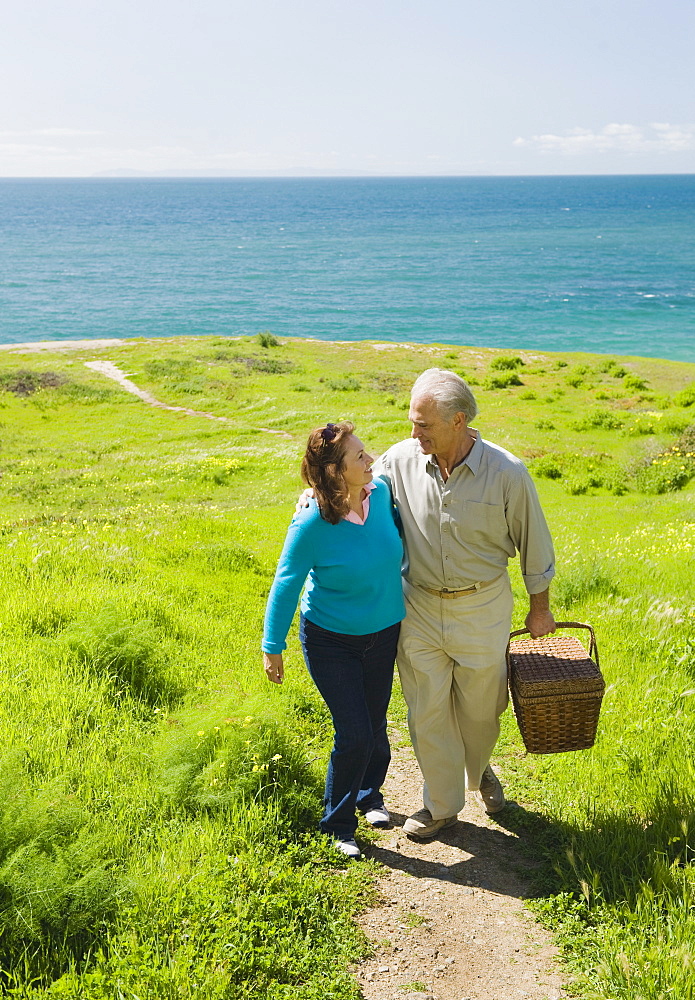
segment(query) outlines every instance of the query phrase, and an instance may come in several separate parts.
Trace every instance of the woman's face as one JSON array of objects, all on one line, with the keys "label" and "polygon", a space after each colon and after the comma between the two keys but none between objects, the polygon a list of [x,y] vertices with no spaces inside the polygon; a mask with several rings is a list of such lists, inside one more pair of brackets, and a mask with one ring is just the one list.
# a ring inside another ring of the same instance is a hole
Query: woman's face
[{"label": "woman's face", "polygon": [[371,470],[373,459],[365,450],[361,440],[354,435],[350,435],[347,441],[342,470],[342,474],[348,488],[362,487],[371,482],[373,478]]}]

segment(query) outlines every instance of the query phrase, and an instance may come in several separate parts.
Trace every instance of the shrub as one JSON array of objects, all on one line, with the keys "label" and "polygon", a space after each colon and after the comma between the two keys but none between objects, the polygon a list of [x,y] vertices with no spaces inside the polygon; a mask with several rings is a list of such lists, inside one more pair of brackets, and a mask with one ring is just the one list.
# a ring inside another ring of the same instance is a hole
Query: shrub
[{"label": "shrub", "polygon": [[483,383],[485,389],[503,389],[512,386],[524,385],[517,373],[512,371],[504,371],[497,374],[488,376]]},{"label": "shrub", "polygon": [[526,390],[518,396],[523,400],[535,400],[537,397],[536,393],[532,390]]},{"label": "shrub", "polygon": [[591,485],[589,478],[582,478],[577,476],[573,476],[567,480],[565,486],[566,492],[572,495],[583,495],[587,493]]},{"label": "shrub", "polygon": [[695,405],[695,382],[693,382],[674,395],[673,400],[676,406],[687,407]]},{"label": "shrub", "polygon": [[556,456],[548,454],[534,461],[531,468],[535,475],[543,478],[554,479],[558,479],[562,478],[563,472]]},{"label": "shrub", "polygon": [[540,430],[556,430],[555,425],[549,420],[544,418],[536,421],[535,427]]},{"label": "shrub", "polygon": [[351,376],[346,376],[340,379],[329,380],[328,384],[331,389],[335,391],[341,391],[345,392],[352,391],[359,391],[361,387],[360,381]]},{"label": "shrub", "polygon": [[663,431],[670,433],[679,434],[687,430],[691,425],[692,419],[692,415],[674,413],[670,413],[665,416],[663,423]]},{"label": "shrub", "polygon": [[279,340],[269,331],[262,331],[257,334],[257,341],[261,347],[266,348],[277,347],[281,346]]},{"label": "shrub", "polygon": [[500,355],[493,359],[490,365],[490,370],[503,371],[512,371],[525,365],[520,356],[504,355]]},{"label": "shrub", "polygon": [[647,383],[638,376],[634,374],[627,374],[624,378],[623,384],[626,389],[636,390],[638,391],[647,389]]},{"label": "shrub", "polygon": [[623,428],[623,434],[634,437],[638,436],[651,435],[657,434],[661,428],[658,422],[660,415],[643,414],[636,417],[635,421]]},{"label": "shrub", "polygon": [[682,489],[688,482],[693,473],[686,468],[679,468],[672,462],[666,459],[658,459],[638,469],[633,475],[633,485],[640,492],[647,494],[657,495]]},{"label": "shrub", "polygon": [[15,372],[4,373],[0,377],[0,389],[21,397],[26,397],[32,395],[42,389],[55,388],[65,385],[68,380],[64,375],[52,371],[38,372],[22,369]]},{"label": "shrub", "polygon": [[235,354],[229,359],[245,365],[248,370],[258,371],[273,374],[278,374],[288,372],[295,369],[295,365],[290,361],[286,359],[247,356]]},{"label": "shrub", "polygon": [[687,429],[674,445],[655,456],[647,459],[632,472],[633,485],[641,492],[649,494],[661,494],[682,489],[695,475],[695,426]]},{"label": "shrub", "polygon": [[598,428],[608,430],[613,430],[622,428],[624,424],[624,418],[617,414],[609,410],[603,409],[597,409],[589,412],[583,419],[572,423],[572,429],[578,431],[583,431]]}]

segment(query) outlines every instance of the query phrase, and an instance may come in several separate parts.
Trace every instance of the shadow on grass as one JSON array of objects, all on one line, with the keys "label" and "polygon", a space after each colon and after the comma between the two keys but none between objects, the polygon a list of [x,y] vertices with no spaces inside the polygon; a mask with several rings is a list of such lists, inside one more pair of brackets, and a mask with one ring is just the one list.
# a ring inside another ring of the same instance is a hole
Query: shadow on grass
[{"label": "shadow on grass", "polygon": [[621,812],[596,812],[586,825],[550,819],[524,808],[507,808],[495,817],[496,823],[515,835],[511,860],[525,859],[525,870],[529,883],[528,898],[541,898],[567,891],[591,905],[599,903],[633,906],[647,885],[656,892],[679,894],[680,881],[672,877],[674,869],[691,867],[695,858],[695,797],[684,798],[674,787],[665,784],[649,809],[640,814],[623,804]]}]

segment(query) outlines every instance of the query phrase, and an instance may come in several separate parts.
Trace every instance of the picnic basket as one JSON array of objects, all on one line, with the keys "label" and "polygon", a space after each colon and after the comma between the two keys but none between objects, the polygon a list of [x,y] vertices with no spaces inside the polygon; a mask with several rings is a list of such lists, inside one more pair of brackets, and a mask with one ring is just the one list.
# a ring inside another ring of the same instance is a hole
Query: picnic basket
[{"label": "picnic basket", "polygon": [[551,635],[538,639],[525,638],[514,641],[515,637],[528,633],[528,629],[521,629],[511,633],[507,651],[508,681],[515,714],[526,750],[530,753],[546,754],[585,749],[593,746],[605,684],[600,671],[596,640],[592,626],[575,622],[558,622],[556,628],[586,629],[590,636],[589,651],[576,637]]}]

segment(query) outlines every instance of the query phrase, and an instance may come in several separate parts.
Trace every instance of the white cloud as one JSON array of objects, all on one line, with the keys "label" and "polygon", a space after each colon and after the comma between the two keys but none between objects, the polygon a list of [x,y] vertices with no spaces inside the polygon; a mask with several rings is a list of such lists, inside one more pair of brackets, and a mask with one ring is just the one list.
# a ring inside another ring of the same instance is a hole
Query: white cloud
[{"label": "white cloud", "polygon": [[677,125],[666,123],[654,123],[644,126],[616,123],[609,123],[599,131],[577,127],[567,130],[561,134],[539,134],[527,138],[521,137],[514,140],[514,146],[533,148],[545,153],[558,153],[562,155],[579,155],[591,153],[616,152],[631,154],[653,153],[662,154],[695,150],[695,124]]},{"label": "white cloud", "polygon": [[82,130],[66,128],[55,127],[51,128],[47,128],[34,130],[31,134],[59,138],[73,137],[96,136],[105,134],[104,132],[96,130]]},{"label": "white cloud", "polygon": [[68,128],[54,127],[25,130],[4,130],[0,131],[0,138],[44,137],[49,137],[59,139],[65,138],[103,135],[103,131],[89,130],[81,130]]}]

